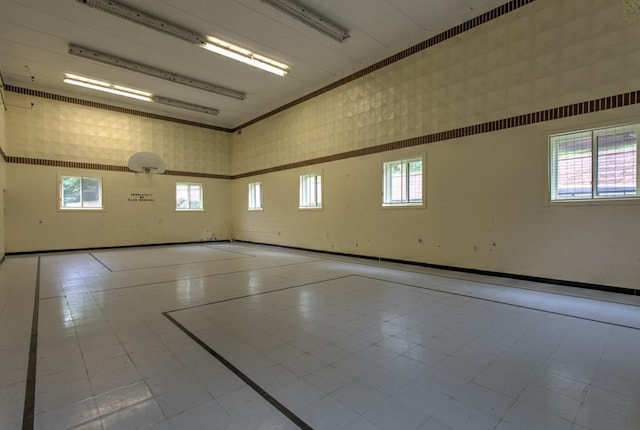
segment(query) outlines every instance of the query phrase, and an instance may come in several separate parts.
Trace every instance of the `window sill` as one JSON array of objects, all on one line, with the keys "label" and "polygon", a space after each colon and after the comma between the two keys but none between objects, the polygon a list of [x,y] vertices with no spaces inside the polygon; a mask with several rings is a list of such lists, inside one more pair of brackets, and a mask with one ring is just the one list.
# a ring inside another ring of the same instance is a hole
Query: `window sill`
[{"label": "window sill", "polygon": [[105,212],[105,208],[58,208],[58,212],[72,212],[77,213],[96,212]]},{"label": "window sill", "polygon": [[568,199],[566,200],[551,200],[545,199],[544,206],[552,207],[556,206],[560,207],[581,206],[590,206],[613,205],[635,205],[640,204],[640,197],[629,197],[625,198],[599,198],[595,199],[573,200]]},{"label": "window sill", "polygon": [[408,204],[385,204],[381,205],[382,209],[423,209],[427,206],[423,203],[418,203],[412,204],[406,203]]}]

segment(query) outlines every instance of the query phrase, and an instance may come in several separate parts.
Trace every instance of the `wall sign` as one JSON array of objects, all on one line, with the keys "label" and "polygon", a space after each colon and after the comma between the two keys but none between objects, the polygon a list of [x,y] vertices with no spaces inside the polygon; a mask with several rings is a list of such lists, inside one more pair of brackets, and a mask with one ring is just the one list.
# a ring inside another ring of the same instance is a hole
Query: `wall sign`
[{"label": "wall sign", "polygon": [[154,202],[155,200],[152,193],[130,193],[130,197],[129,195],[128,200],[130,202]]}]

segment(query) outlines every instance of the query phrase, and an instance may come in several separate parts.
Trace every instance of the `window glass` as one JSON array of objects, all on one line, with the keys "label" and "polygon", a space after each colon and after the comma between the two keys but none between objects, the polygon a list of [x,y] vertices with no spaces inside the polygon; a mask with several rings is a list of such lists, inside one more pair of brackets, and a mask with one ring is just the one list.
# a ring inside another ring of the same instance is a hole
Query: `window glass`
[{"label": "window glass", "polygon": [[635,196],[637,192],[637,131],[626,131],[617,132],[613,131],[608,133],[595,133],[597,153],[597,159],[596,164],[597,168],[596,197],[608,197]]},{"label": "window glass", "polygon": [[97,177],[65,176],[61,176],[61,188],[60,209],[102,209],[102,179]]},{"label": "window glass", "polygon": [[322,176],[319,174],[300,175],[300,193],[299,208],[322,208]]},{"label": "window glass", "polygon": [[250,183],[249,186],[248,209],[252,210],[257,210],[262,209],[262,183],[258,182],[254,183]]},{"label": "window glass", "polygon": [[638,125],[604,128],[550,136],[549,141],[549,159],[550,163],[549,170],[550,197],[551,201],[566,200],[589,200],[603,198],[625,198],[638,196],[638,177],[637,173],[638,157],[637,145]]},{"label": "window glass", "polygon": [[203,188],[202,184],[192,183],[176,183],[176,210],[203,210]]},{"label": "window glass", "polygon": [[384,163],[383,168],[383,205],[387,206],[398,205],[413,205],[422,204],[423,200],[423,162],[422,158],[413,158],[415,159],[399,160]]}]

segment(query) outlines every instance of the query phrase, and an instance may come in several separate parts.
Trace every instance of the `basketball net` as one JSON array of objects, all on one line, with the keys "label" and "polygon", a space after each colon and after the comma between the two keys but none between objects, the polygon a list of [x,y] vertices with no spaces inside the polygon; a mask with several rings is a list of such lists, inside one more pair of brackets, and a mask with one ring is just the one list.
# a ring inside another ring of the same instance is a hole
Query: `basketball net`
[{"label": "basketball net", "polygon": [[627,21],[631,21],[640,18],[640,0],[622,0],[624,11],[624,16]]}]

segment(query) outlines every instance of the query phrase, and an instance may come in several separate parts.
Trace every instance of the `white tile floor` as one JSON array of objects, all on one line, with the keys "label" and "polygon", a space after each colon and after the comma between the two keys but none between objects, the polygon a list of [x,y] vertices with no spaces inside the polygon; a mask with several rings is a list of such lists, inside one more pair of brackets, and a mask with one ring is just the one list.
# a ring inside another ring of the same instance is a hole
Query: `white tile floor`
[{"label": "white tile floor", "polygon": [[[412,429],[639,429],[640,423],[640,297],[548,285],[235,243],[221,243],[185,246],[153,247],[7,258],[0,268],[0,429],[17,429],[23,426],[25,403],[34,409],[33,427],[39,429]],[[25,400],[35,288],[39,287],[35,400]]]}]

